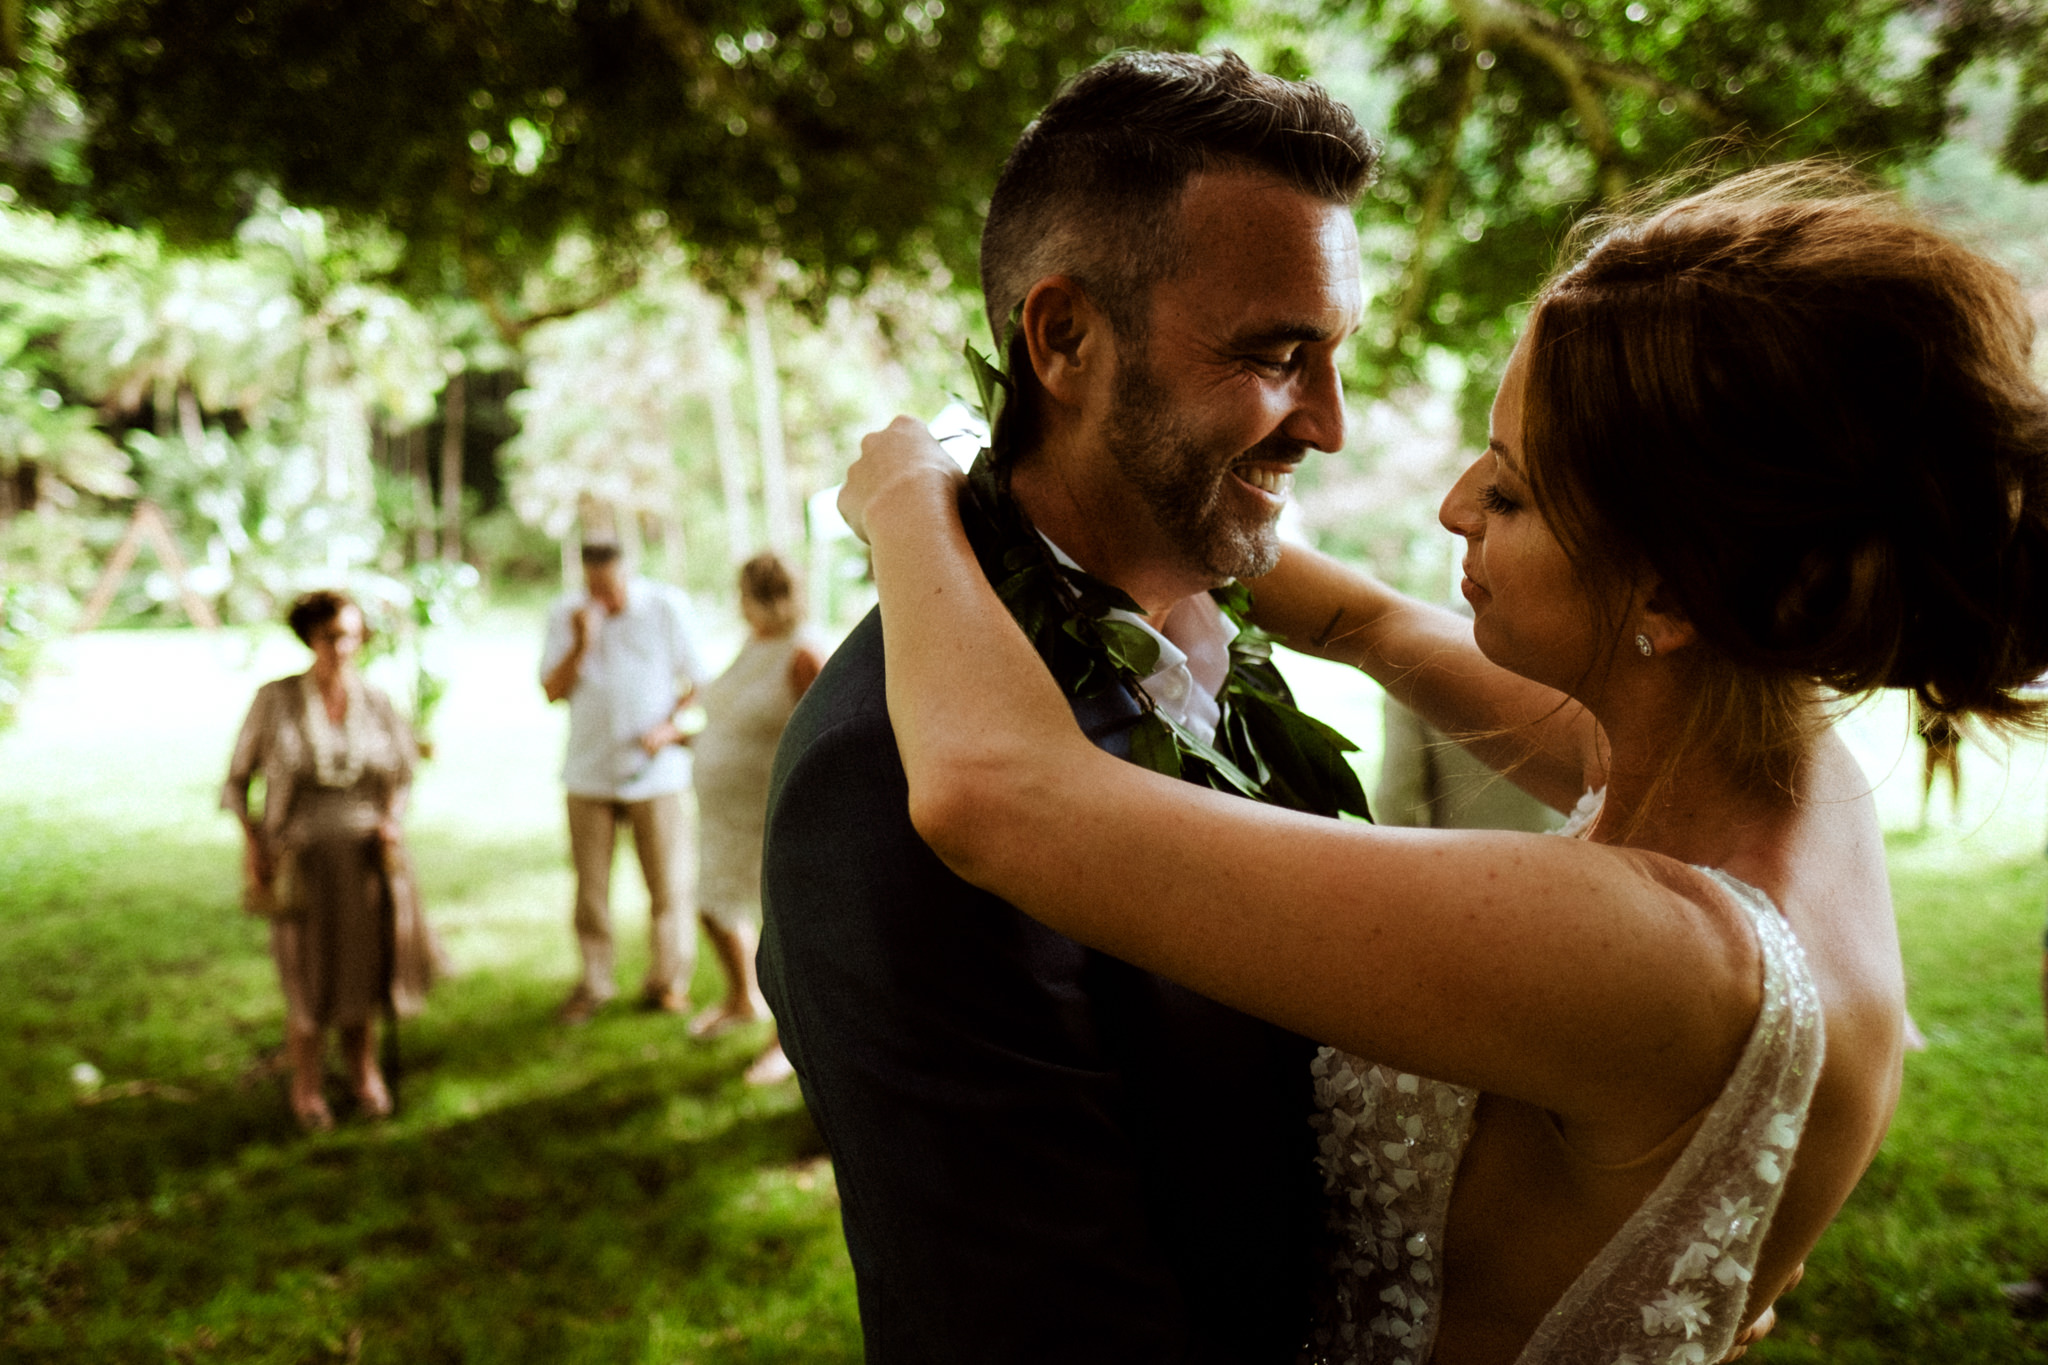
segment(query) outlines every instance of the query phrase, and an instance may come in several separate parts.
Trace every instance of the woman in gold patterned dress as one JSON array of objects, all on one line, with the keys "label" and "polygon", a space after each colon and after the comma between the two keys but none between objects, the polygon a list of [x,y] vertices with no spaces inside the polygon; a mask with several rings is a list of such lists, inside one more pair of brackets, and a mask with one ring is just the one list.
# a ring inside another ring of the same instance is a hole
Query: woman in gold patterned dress
[{"label": "woman in gold patterned dress", "polygon": [[[287,622],[315,656],[307,672],[270,681],[258,689],[233,753],[221,804],[241,821],[245,836],[245,908],[271,921],[271,946],[285,996],[292,1114],[307,1131],[327,1131],[334,1122],[323,1092],[326,1030],[341,1033],[349,1085],[365,1114],[378,1119],[392,1112],[392,1096],[377,1062],[375,1017],[388,1006],[405,1015],[416,1012],[433,974],[435,952],[422,923],[400,834],[416,754],[413,736],[386,696],[363,679],[355,661],[367,634],[361,609],[341,593],[322,590],[298,598]],[[264,790],[260,811],[250,805],[251,784],[260,776]]]}]

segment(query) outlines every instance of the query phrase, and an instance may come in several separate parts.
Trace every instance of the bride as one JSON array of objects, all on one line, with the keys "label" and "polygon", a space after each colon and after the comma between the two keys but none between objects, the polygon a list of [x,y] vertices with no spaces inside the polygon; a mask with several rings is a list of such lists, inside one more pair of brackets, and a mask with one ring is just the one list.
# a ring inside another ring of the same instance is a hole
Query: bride
[{"label": "bride", "polygon": [[1315,1064],[1332,1237],[1326,1298],[1307,1357],[1316,1361],[1672,1365],[1720,1360],[1752,1313],[1784,1288],[1876,1154],[1899,1094],[1903,985],[1871,783],[1828,727],[1831,701],[1898,686],[1939,714],[2011,726],[2040,722],[2015,689],[2048,665],[2048,400],[2027,373],[2032,327],[2010,278],[1877,197],[1809,168],[1748,176],[1629,220],[1612,221],[1541,294],[1498,390],[1488,446],[1445,496],[1441,520],[1462,539],[1470,622],[1298,547],[1256,588],[1258,621],[1296,647],[1355,665],[1536,795],[1577,814],[1565,837],[1377,828],[1260,806],[1135,767],[1097,750],[981,575],[956,517],[957,470],[908,418],[866,439],[841,507],[872,546],[886,635],[888,696],[918,831],[954,870],[1067,935],[1328,1044]]}]

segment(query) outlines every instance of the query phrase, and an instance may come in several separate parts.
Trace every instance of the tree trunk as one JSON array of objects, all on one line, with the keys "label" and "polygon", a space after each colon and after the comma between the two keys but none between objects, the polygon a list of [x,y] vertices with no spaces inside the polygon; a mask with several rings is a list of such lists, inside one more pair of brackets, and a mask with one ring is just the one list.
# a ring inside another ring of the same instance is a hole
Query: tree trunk
[{"label": "tree trunk", "polygon": [[11,477],[5,484],[7,494],[5,515],[10,518],[16,513],[37,511],[40,500],[40,467],[38,461],[24,457],[19,460]]},{"label": "tree trunk", "polygon": [[750,365],[753,376],[767,539],[770,547],[780,552],[788,549],[795,539],[789,501],[789,488],[784,433],[781,419],[779,382],[764,295],[759,291],[751,291],[743,299]]},{"label": "tree trunk", "polygon": [[736,417],[728,384],[722,379],[713,379],[706,391],[724,506],[729,565],[736,567],[751,555],[753,547],[747,476]]},{"label": "tree trunk", "polygon": [[461,558],[461,506],[463,459],[466,413],[466,375],[459,371],[450,378],[444,394],[444,425],[441,455],[441,558],[453,563]]},{"label": "tree trunk", "polygon": [[180,435],[194,458],[199,456],[205,441],[203,418],[192,389],[186,385],[179,385],[176,395],[176,403]]},{"label": "tree trunk", "polygon": [[1479,93],[1483,72],[1469,57],[1447,129],[1439,134],[1439,162],[1426,186],[1409,259],[1396,304],[1387,355],[1396,357],[1407,334],[1417,326],[1430,292],[1437,235],[1442,227],[1452,190],[1459,173],[1458,161],[1464,131]]},{"label": "tree trunk", "polygon": [[665,573],[670,582],[684,583],[687,566],[687,549],[685,527],[679,500],[671,504],[663,519],[661,535],[664,552]]},{"label": "tree trunk", "polygon": [[22,40],[24,21],[24,0],[0,0],[0,61],[11,69],[19,66],[22,53]]},{"label": "tree trunk", "polygon": [[412,490],[414,517],[414,561],[422,563],[432,560],[436,556],[435,513],[432,480],[425,427],[417,427],[404,434],[406,469]]}]

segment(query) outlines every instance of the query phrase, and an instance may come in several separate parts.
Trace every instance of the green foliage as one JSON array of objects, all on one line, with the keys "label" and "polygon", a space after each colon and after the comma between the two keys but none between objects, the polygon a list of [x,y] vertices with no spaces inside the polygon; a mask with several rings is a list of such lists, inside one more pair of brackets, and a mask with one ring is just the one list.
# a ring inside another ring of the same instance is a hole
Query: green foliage
[{"label": "green foliage", "polygon": [[[14,346],[12,362],[0,361],[0,470],[34,459],[45,484],[115,498],[142,492],[165,507],[196,566],[194,587],[207,597],[222,594],[230,618],[259,619],[309,577],[341,575],[374,562],[382,542],[369,463],[371,421],[412,425],[429,417],[447,373],[447,349],[424,314],[365,277],[390,263],[390,243],[374,234],[333,234],[323,218],[265,197],[238,227],[231,249],[179,254],[142,235],[90,231],[20,211],[0,212],[0,246],[25,268],[0,285],[0,348]],[[131,427],[117,448],[101,428],[147,414],[154,427]],[[124,606],[147,609],[150,597],[130,595]]]},{"label": "green foliage", "polygon": [[314,578],[337,578],[374,562],[384,532],[367,507],[331,496],[324,452],[285,433],[249,432],[238,438],[217,426],[207,428],[196,445],[180,434],[162,437],[138,428],[127,433],[145,493],[170,510],[185,539],[201,546],[194,589],[219,598],[227,619],[259,622],[274,617],[284,602]]},{"label": "green foliage", "polygon": [[25,692],[36,671],[46,642],[71,617],[69,599],[48,584],[0,582],[0,732],[14,725]]},{"label": "green foliage", "polygon": [[[679,504],[678,443],[704,427],[707,393],[716,385],[730,390],[743,371],[723,330],[726,309],[681,271],[664,271],[602,305],[534,330],[526,339],[525,387],[510,400],[522,428],[502,452],[511,476],[513,504],[523,518],[557,538],[570,534],[585,500],[596,500],[622,513],[666,518]],[[709,440],[694,443],[707,456]],[[707,459],[697,473],[712,472]]]},{"label": "green foliage", "polygon": [[138,244],[131,236],[26,212],[0,209],[0,477],[33,483],[36,503],[73,504],[78,493],[116,498],[134,493],[127,456],[97,427],[98,413],[77,401],[79,385],[56,351],[55,340],[75,317],[83,275],[126,257]]},{"label": "green foliage", "polygon": [[1944,8],[1939,51],[1932,65],[1946,71],[1962,72],[1975,62],[1986,59],[2008,69],[2016,79],[2017,97],[2006,120],[1999,159],[2003,169],[2032,184],[2048,183],[2048,6],[2037,0],[1952,0]]},{"label": "green foliage", "polygon": [[1965,49],[1955,41],[1953,13],[1938,20],[1910,0],[1866,0],[1821,6],[1782,0],[1571,0],[1541,5],[1515,0],[1451,0],[1398,7],[1375,0],[1358,11],[1400,89],[1391,111],[1388,162],[1365,217],[1367,250],[1398,283],[1380,299],[1369,329],[1371,378],[1407,374],[1431,345],[1486,359],[1475,385],[1486,390],[1519,322],[1517,311],[1549,269],[1563,233],[1579,216],[1677,168],[1701,174],[1819,154],[1851,160],[1877,174],[1928,151],[1947,128],[1949,91],[1963,64],[1995,49],[1988,37]]},{"label": "green foliage", "polygon": [[1198,39],[1206,14],[1198,0],[1099,0],[1087,7],[928,0],[886,7],[875,0],[716,0],[712,3],[494,0],[439,6],[399,0],[352,4],[340,23],[326,0],[249,5],[221,0],[170,5],[107,0],[72,9],[60,46],[87,128],[75,151],[87,181],[69,185],[53,166],[17,175],[17,184],[45,201],[77,205],[122,222],[160,222],[178,241],[222,238],[246,212],[250,185],[271,184],[292,202],[387,226],[403,239],[402,279],[418,297],[464,288],[480,299],[512,298],[525,271],[569,234],[589,238],[597,275],[629,276],[637,250],[669,234],[706,251],[705,266],[738,281],[770,253],[837,289],[859,283],[881,264],[920,264],[935,252],[958,272],[971,266],[980,203],[1011,141],[1063,77],[1122,42],[1182,47]]},{"label": "green foliage", "polygon": [[433,719],[447,691],[448,680],[444,673],[432,665],[428,644],[432,633],[453,623],[459,613],[477,604],[480,575],[474,567],[466,563],[431,560],[414,565],[405,576],[410,598],[408,642],[412,654],[413,686],[410,724],[423,752],[430,752]]},{"label": "green foliage", "polygon": [[[692,277],[678,253],[663,253],[631,287],[600,305],[536,327],[524,339],[526,386],[511,399],[522,428],[504,450],[516,510],[529,522],[560,538],[595,504],[620,514],[681,526],[679,539],[696,546],[714,538],[725,553],[694,556],[697,581],[724,593],[728,569],[759,548],[756,453],[762,444],[751,366],[733,311]],[[944,392],[939,376],[952,370],[938,338],[963,330],[966,305],[942,288],[945,279],[910,281],[882,272],[860,293],[805,310],[771,298],[762,305],[772,340],[789,484],[798,500],[837,482],[860,435],[905,410],[935,410]]]}]

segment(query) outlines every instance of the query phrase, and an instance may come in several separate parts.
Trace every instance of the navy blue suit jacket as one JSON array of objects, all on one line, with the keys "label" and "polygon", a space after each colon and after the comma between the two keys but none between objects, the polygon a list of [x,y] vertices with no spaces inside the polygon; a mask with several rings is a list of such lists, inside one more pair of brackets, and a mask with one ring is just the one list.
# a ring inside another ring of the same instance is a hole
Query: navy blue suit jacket
[{"label": "navy blue suit jacket", "polygon": [[[1312,1044],[1070,940],[953,875],[918,837],[908,819],[906,783],[886,710],[879,615],[869,614],[830,661],[786,729],[775,766],[766,840],[761,978],[811,1110],[833,1155],[870,1365],[1056,1362],[1060,1365],[1291,1361],[1305,1334],[1320,1207],[1310,1130]],[[1122,697],[1077,707],[1077,718],[1100,746],[1121,753],[1136,707]]]}]

